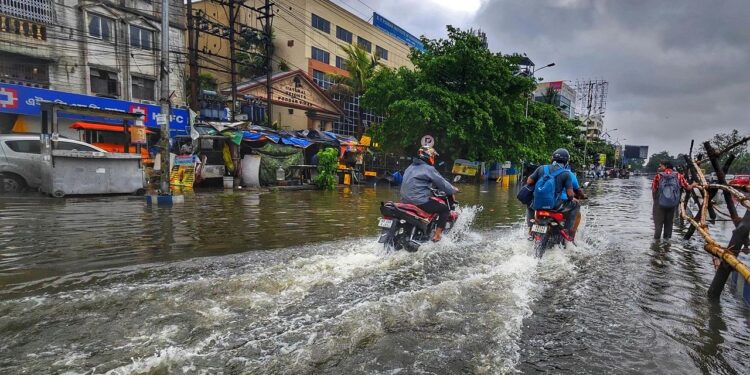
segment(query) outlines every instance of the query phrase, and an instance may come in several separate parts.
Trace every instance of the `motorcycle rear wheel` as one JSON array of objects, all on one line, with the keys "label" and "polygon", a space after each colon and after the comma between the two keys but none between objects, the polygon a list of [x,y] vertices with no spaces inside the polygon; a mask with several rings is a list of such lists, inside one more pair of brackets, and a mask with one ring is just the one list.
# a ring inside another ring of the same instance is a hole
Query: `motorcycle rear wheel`
[{"label": "motorcycle rear wheel", "polygon": [[534,246],[534,254],[535,258],[541,259],[545,252],[548,247],[551,235],[549,232],[545,233],[541,240],[535,241]]}]

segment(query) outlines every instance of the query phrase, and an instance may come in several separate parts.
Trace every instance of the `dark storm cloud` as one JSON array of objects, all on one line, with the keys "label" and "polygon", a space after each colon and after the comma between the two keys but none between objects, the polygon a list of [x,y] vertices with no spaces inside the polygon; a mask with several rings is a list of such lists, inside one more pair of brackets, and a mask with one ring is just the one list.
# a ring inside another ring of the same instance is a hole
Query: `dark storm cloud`
[{"label": "dark storm cloud", "polygon": [[681,1],[574,0],[498,0],[485,3],[473,22],[487,32],[491,48],[505,53],[525,52],[539,65],[554,61],[558,65],[543,72],[547,80],[574,80],[580,78],[605,78],[611,83],[605,125],[608,129],[619,128],[612,137],[627,138],[629,144],[650,144],[652,152],[667,149],[674,152],[686,151],[691,138],[701,141],[718,132],[735,128],[750,133],[746,104],[750,79],[747,69],[750,64],[750,0],[716,1],[693,0]]}]

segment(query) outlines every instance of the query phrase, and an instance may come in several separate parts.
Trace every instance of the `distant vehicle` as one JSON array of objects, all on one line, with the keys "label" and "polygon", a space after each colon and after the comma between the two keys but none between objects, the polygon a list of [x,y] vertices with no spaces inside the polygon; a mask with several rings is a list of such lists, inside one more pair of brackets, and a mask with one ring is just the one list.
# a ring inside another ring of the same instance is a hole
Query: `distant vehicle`
[{"label": "distant vehicle", "polygon": [[735,177],[735,175],[733,174],[729,174],[725,175],[725,181],[730,181],[734,179]]},{"label": "distant vehicle", "polygon": [[[21,192],[27,189],[35,190],[41,185],[41,149],[40,136],[36,134],[0,134],[0,192]],[[65,138],[60,138],[56,143],[55,148],[60,150],[102,152],[107,153],[103,149],[84,142]]]},{"label": "distant vehicle", "polygon": [[737,175],[732,179],[727,182],[731,185],[750,185],[750,175]]}]

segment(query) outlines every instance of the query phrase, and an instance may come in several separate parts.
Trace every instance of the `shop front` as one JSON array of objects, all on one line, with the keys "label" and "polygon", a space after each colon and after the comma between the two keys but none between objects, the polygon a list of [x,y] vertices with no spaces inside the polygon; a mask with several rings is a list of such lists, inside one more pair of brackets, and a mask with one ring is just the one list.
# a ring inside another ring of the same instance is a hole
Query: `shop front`
[{"label": "shop front", "polygon": [[[0,83],[0,133],[42,133],[42,103],[49,102],[93,109],[99,109],[127,113],[143,113],[143,125],[158,134],[160,128],[156,120],[161,111],[158,105],[147,104],[127,101],[17,85]],[[108,128],[112,125],[121,126],[121,121],[100,117],[94,117],[70,116],[66,115],[58,120],[60,136],[87,141],[82,137],[87,133],[81,130],[92,130],[106,132],[116,131],[120,129]],[[170,137],[188,134],[189,124],[188,109],[172,108],[170,118]]]}]

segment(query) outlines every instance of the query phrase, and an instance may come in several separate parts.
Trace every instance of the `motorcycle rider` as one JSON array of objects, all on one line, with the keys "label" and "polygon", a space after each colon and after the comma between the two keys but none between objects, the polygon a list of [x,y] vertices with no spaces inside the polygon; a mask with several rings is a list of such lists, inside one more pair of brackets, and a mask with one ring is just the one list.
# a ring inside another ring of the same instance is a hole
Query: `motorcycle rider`
[{"label": "motorcycle rider", "polygon": [[433,185],[439,190],[443,191],[450,196],[456,193],[460,190],[445,180],[434,167],[438,153],[431,147],[426,146],[420,148],[418,152],[418,157],[414,158],[412,163],[406,170],[403,176],[403,181],[400,190],[401,201],[405,203],[410,203],[429,213],[438,214],[437,227],[431,241],[436,242],[441,240],[442,233],[445,228],[450,212],[449,207],[445,204],[432,199],[433,195],[430,189]]},{"label": "motorcycle rider", "polygon": [[[574,189],[574,178],[571,171],[567,169],[570,156],[568,150],[561,148],[554,151],[552,155],[552,164],[547,166],[550,173],[554,172],[562,168],[567,170],[555,176],[555,196],[559,197],[558,202],[554,210],[563,213],[565,220],[565,229],[560,232],[567,241],[573,241],[575,237],[575,225],[580,207]],[[540,166],[527,180],[527,184],[533,186],[545,175],[544,166]]]}]

